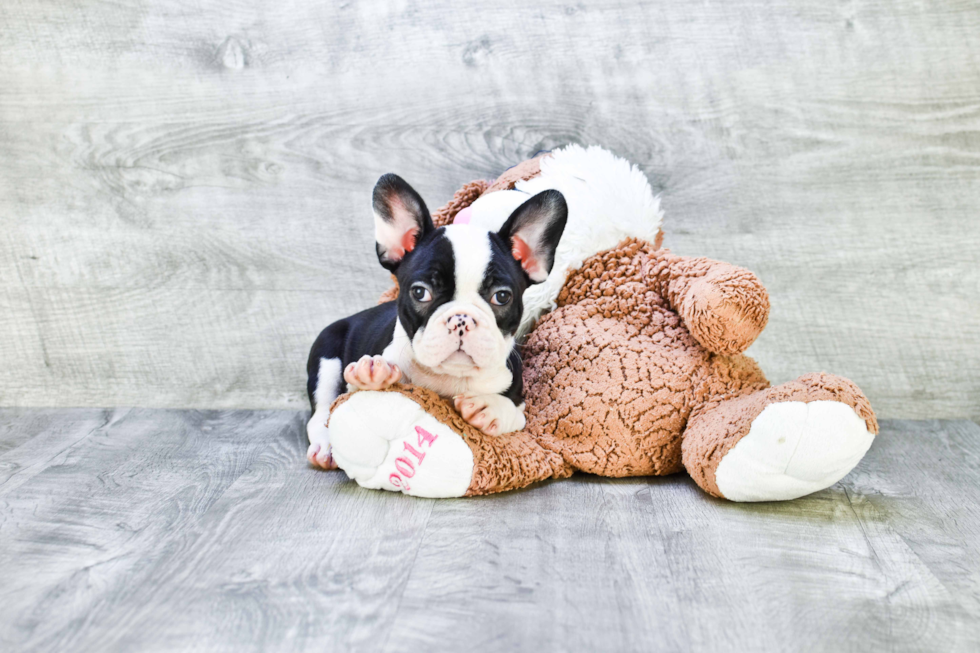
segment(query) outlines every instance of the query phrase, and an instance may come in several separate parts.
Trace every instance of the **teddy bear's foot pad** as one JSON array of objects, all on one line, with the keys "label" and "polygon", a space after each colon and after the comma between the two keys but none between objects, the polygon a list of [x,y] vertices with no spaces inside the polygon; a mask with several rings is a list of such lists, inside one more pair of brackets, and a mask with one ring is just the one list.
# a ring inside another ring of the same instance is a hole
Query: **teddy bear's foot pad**
[{"label": "teddy bear's foot pad", "polygon": [[417,403],[397,392],[359,391],[334,410],[329,422],[333,455],[339,467],[362,487],[402,492],[417,497],[442,498],[463,496],[471,484],[474,464],[472,450],[460,436],[424,411]]},{"label": "teddy bear's foot pad", "polygon": [[750,430],[724,457],[718,465],[715,476],[718,489],[727,498],[734,501],[769,501],[794,499],[829,487],[840,480],[857,465],[871,445],[874,435],[868,431],[867,424],[850,405],[835,401],[814,401],[807,403],[791,401],[769,404],[752,422]]}]

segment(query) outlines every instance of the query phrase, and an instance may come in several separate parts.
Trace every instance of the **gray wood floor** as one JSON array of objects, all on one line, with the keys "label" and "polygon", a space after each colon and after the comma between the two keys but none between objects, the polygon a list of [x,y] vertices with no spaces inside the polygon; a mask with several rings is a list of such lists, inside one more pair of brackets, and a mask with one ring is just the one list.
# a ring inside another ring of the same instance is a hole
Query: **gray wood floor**
[{"label": "gray wood floor", "polygon": [[614,480],[583,476],[491,498],[432,501],[361,490],[340,474],[307,469],[302,413],[290,411],[187,411],[138,409],[4,409],[0,411],[0,651],[263,650],[494,651],[976,651],[980,643],[980,426],[966,421],[885,421],[879,439],[858,469],[833,488],[802,500],[782,504],[738,505],[707,498],[685,477]]}]

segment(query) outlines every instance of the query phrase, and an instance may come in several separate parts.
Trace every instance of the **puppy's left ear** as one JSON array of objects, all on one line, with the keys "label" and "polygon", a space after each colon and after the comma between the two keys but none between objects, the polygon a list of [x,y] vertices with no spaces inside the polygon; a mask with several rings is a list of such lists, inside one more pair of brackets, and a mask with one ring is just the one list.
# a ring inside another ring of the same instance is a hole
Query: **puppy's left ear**
[{"label": "puppy's left ear", "polygon": [[410,185],[397,175],[390,173],[382,176],[377,182],[373,192],[373,204],[377,255],[382,266],[390,271],[394,272],[404,257],[413,250],[420,239],[435,228],[428,210],[422,198]]},{"label": "puppy's left ear", "polygon": [[556,190],[547,190],[536,195],[522,204],[511,214],[497,234],[510,246],[512,255],[522,266],[532,283],[539,283],[545,280],[552,269],[556,250],[567,221],[567,205],[562,194]]}]

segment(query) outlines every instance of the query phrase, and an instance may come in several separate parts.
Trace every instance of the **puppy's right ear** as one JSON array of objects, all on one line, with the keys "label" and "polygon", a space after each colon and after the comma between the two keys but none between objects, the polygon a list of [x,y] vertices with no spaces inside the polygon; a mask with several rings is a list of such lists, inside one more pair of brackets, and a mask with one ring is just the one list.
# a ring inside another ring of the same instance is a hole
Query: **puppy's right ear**
[{"label": "puppy's right ear", "polygon": [[407,253],[411,252],[422,237],[435,229],[427,207],[421,197],[410,185],[397,175],[390,173],[382,176],[378,181],[373,192],[373,205],[377,254],[381,265],[393,273]]},{"label": "puppy's right ear", "polygon": [[552,189],[541,192],[524,202],[512,213],[498,232],[498,236],[511,247],[511,252],[515,260],[519,262],[532,283],[541,283],[547,278],[553,267],[556,250],[567,221],[568,209],[564,196],[557,190]]}]

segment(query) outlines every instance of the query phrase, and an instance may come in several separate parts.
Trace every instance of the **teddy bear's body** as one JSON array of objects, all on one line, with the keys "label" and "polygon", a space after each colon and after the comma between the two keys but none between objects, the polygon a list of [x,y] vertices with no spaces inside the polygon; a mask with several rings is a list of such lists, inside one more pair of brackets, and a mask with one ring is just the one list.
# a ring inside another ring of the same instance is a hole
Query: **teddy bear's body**
[{"label": "teddy bear's body", "polygon": [[[831,400],[858,414],[871,434],[878,430],[870,406],[853,383],[830,375],[810,375],[773,390],[755,361],[742,354],[765,326],[768,310],[766,292],[753,274],[727,264],[703,259],[678,257],[641,241],[628,241],[591,259],[568,277],[555,311],[543,317],[525,345],[528,429],[545,448],[558,451],[572,469],[613,477],[672,474],[686,469],[708,492],[722,497],[715,478],[718,463],[750,428],[754,419],[771,403]],[[792,422],[798,430],[805,428],[805,420]]]},{"label": "teddy bear's body", "polygon": [[[682,471],[681,433],[694,411],[717,397],[732,396],[767,386],[766,379],[752,360],[736,353],[731,358],[716,354],[698,343],[679,313],[684,297],[683,290],[671,292],[673,285],[688,285],[693,278],[684,274],[710,271],[710,261],[698,266],[638,241],[626,241],[620,246],[592,258],[570,276],[558,300],[558,309],[542,318],[525,345],[528,429],[547,446],[558,449],[575,469],[606,476],[662,475]],[[751,277],[741,275],[760,300],[765,297]],[[765,312],[757,309],[755,325],[765,321]],[[677,307],[671,305],[669,295],[675,295]]]},{"label": "teddy bear's body", "polygon": [[[726,263],[674,255],[660,247],[659,235],[652,241],[629,237],[569,268],[551,310],[530,330],[523,348],[527,427],[521,432],[494,437],[485,435],[466,424],[448,401],[422,389],[396,385],[387,392],[359,392],[339,399],[330,422],[335,456],[340,466],[362,485],[426,496],[461,496],[501,491],[581,471],[612,477],[670,474],[686,470],[705,492],[734,500],[788,499],[822,489],[839,480],[862,458],[878,429],[874,415],[862,392],[848,380],[825,374],[810,374],[772,388],[755,362],[742,354],[764,328],[770,311],[766,291],[754,274]],[[537,177],[539,164],[534,159],[513,169],[494,186],[468,187],[435,218],[445,223],[483,194]]]}]

